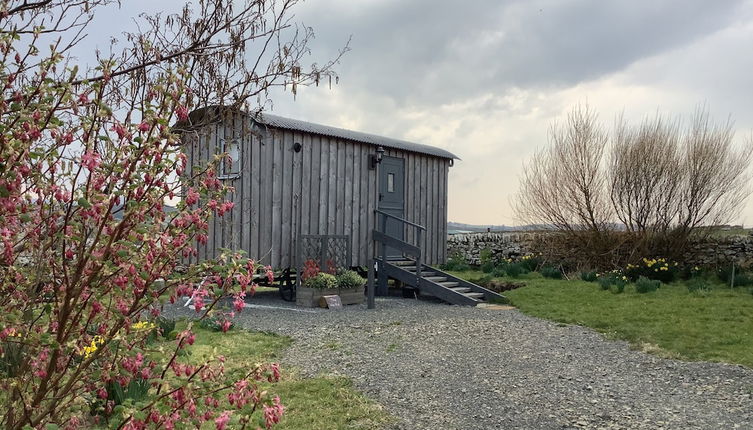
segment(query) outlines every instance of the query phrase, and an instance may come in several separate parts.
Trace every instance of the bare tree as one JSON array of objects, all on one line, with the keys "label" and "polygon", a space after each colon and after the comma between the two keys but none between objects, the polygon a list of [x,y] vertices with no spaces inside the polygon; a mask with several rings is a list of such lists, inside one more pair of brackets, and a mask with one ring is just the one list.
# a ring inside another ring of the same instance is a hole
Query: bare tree
[{"label": "bare tree", "polygon": [[[737,216],[749,194],[750,165],[753,148],[753,140],[742,147],[735,146],[732,123],[714,123],[705,108],[699,108],[688,126],[684,129],[679,121],[671,121],[658,115],[635,126],[628,124],[621,116],[616,122],[611,145],[607,147],[607,136],[588,107],[578,106],[571,111],[564,126],[553,126],[550,133],[550,147],[533,155],[532,161],[524,167],[516,203],[516,211],[519,219],[526,223],[549,225],[569,236],[573,244],[580,244],[584,257],[590,258],[619,250],[628,260],[648,253],[680,258],[690,242],[711,230],[699,227],[729,223]],[[606,156],[609,163],[601,163]]]},{"label": "bare tree", "polygon": [[607,226],[610,214],[608,200],[605,195],[605,177],[602,167],[602,160],[608,139],[608,135],[598,122],[597,115],[587,106],[576,106],[569,114],[564,125],[554,125],[550,128],[549,137],[550,146],[534,155],[533,160],[524,166],[521,182],[521,187],[516,200],[516,212],[519,219],[532,224],[544,224],[564,231],[601,231]]}]

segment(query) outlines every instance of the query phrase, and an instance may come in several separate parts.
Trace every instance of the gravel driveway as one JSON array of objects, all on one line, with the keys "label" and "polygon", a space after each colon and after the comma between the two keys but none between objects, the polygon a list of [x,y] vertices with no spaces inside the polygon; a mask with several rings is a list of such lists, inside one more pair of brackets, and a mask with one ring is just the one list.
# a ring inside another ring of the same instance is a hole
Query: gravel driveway
[{"label": "gravel driveway", "polygon": [[381,404],[399,420],[394,429],[575,429],[712,429],[753,428],[753,370],[741,366],[699,362],[692,363],[663,359],[630,349],[628,343],[611,341],[587,328],[563,325],[527,316],[515,310],[496,310],[450,306],[440,303],[393,298],[378,299],[375,312],[355,305],[341,311],[315,310],[306,312],[279,308],[290,304],[260,296],[253,303],[259,306],[246,310],[237,317],[241,325],[258,330],[271,331],[291,336],[295,341],[285,356],[285,362],[298,367],[308,374],[326,373],[344,375],[352,379],[358,389]]}]

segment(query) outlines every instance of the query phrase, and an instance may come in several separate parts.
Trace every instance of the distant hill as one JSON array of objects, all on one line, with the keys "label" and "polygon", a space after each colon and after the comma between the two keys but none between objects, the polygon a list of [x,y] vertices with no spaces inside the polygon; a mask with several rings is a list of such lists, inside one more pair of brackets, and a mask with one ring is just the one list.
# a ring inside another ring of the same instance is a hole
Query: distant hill
[{"label": "distant hill", "polygon": [[493,232],[515,231],[536,230],[541,230],[546,228],[540,225],[511,226],[503,225],[477,225],[453,222],[448,222],[448,233],[451,234],[465,233],[482,232],[492,231]]}]

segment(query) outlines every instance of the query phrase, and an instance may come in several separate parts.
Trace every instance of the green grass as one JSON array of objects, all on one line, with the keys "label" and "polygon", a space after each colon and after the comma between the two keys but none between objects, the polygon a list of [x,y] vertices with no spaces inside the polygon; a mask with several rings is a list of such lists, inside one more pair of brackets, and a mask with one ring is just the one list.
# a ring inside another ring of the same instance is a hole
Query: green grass
[{"label": "green grass", "polygon": [[[377,429],[388,423],[392,420],[381,406],[367,399],[353,388],[351,382],[347,378],[322,375],[312,378],[303,378],[297,370],[283,367],[283,376],[280,382],[267,386],[268,391],[279,396],[286,409],[282,420],[274,429]],[[284,349],[291,344],[290,338],[274,334],[235,329],[225,333],[211,331],[200,328],[194,323],[193,331],[196,335],[196,341],[189,349],[188,360],[194,363],[201,363],[207,358],[222,355],[226,358],[226,371],[229,380],[242,374],[254,364],[278,361]],[[185,330],[186,323],[181,321],[176,329]]]},{"label": "green grass", "polygon": [[[535,272],[516,279],[526,283],[525,287],[505,292],[512,304],[527,314],[563,323],[588,326],[613,338],[628,340],[637,348],[663,356],[685,359],[735,363],[753,367],[753,338],[750,334],[753,326],[753,297],[747,288],[731,289],[716,282],[708,295],[691,294],[684,283],[678,282],[663,286],[654,292],[639,295],[632,284],[628,285],[623,295],[601,290],[597,284],[576,280],[561,280],[545,279]],[[477,271],[466,271],[455,274],[468,280],[481,279],[484,274]]]}]

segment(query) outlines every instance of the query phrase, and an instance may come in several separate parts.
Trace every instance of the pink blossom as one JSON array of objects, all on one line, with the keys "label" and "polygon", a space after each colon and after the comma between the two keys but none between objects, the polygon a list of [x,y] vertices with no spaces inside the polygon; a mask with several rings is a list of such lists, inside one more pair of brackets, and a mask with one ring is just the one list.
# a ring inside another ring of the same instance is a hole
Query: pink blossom
[{"label": "pink blossom", "polygon": [[273,425],[278,423],[283,415],[284,411],[284,406],[280,402],[279,396],[275,396],[272,407],[265,405],[263,408],[263,412],[265,423],[266,429],[271,429]]},{"label": "pink blossom", "polygon": [[149,131],[150,127],[150,125],[148,122],[144,121],[143,121],[139,124],[138,129],[138,130],[142,132],[146,132]]},{"label": "pink blossom", "polygon": [[190,206],[197,203],[199,199],[199,193],[193,188],[189,188],[187,192],[186,199],[186,204]]},{"label": "pink blossom", "polygon": [[95,152],[91,151],[87,151],[86,153],[81,156],[81,162],[88,170],[92,171],[98,167],[101,162],[101,158],[99,154]]},{"label": "pink blossom", "polygon": [[188,119],[188,108],[185,106],[180,106],[176,109],[175,113],[180,121],[184,121]]},{"label": "pink blossom", "polygon": [[230,418],[230,414],[229,411],[224,411],[219,417],[214,420],[216,427],[217,430],[224,430]]}]

